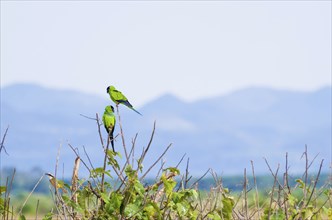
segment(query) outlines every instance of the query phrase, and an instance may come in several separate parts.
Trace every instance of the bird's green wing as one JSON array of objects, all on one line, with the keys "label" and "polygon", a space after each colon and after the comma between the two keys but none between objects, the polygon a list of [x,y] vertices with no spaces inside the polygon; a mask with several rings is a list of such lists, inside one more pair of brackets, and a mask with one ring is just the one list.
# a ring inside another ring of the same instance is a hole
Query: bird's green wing
[{"label": "bird's green wing", "polygon": [[108,90],[110,97],[114,103],[118,104],[122,104],[126,106],[134,111],[139,114],[141,115],[143,114],[139,113],[137,110],[136,111],[132,105],[125,96],[125,95],[121,94],[123,93],[117,90],[112,86],[109,87],[112,87]]},{"label": "bird's green wing", "polygon": [[112,100],[116,102],[123,101],[127,101],[127,98],[122,94],[123,93],[117,90],[112,90],[110,95]]}]

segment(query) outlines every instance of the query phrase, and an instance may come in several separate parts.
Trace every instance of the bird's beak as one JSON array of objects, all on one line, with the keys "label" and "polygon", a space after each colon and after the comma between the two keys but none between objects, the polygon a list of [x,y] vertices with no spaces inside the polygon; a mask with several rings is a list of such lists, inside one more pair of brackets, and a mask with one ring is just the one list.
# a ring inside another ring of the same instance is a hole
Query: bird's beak
[{"label": "bird's beak", "polygon": [[54,176],[53,175],[49,173],[46,173],[44,174],[50,177],[54,178]]},{"label": "bird's beak", "polygon": [[109,93],[109,88],[111,87],[107,87],[107,93]]}]

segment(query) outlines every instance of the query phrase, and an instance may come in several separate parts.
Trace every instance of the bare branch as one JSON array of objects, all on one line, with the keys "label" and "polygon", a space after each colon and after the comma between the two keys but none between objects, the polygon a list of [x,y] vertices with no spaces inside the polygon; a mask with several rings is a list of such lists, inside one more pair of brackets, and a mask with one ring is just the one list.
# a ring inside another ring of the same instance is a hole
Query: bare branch
[{"label": "bare branch", "polygon": [[320,167],[314,183],[314,185],[312,189],[311,193],[308,199],[306,206],[308,206],[310,202],[316,187],[321,171],[323,165],[324,159],[323,159],[320,164]]},{"label": "bare branch", "polygon": [[307,195],[307,191],[306,187],[307,189],[308,173],[308,160],[307,149],[307,145],[305,145],[305,152],[303,154],[305,157],[305,176],[304,187],[303,191],[304,195],[304,200],[306,200]]},{"label": "bare branch", "polygon": [[[75,154],[77,156],[75,157],[80,157],[78,153],[77,153],[75,149],[72,145],[68,143],[68,145],[72,150]],[[81,159],[81,161],[85,167],[86,167],[89,172],[90,174],[91,172],[91,170],[90,169],[85,162]],[[84,150],[85,152],[85,149],[83,146]]]},{"label": "bare branch", "polygon": [[3,136],[0,147],[0,155],[2,150],[3,149],[5,153],[9,156],[9,154],[8,154],[4,145],[4,143],[9,127],[8,125]]},{"label": "bare branch", "polygon": [[38,198],[36,208],[36,212],[35,219],[37,220],[38,218],[38,214],[39,204],[39,200]]},{"label": "bare branch", "polygon": [[127,163],[129,163],[129,158],[126,147],[125,142],[124,135],[122,127],[121,119],[119,111],[118,105],[116,105],[118,117],[119,122],[120,132],[122,139],[123,146],[125,154],[125,158],[126,156]]},{"label": "bare branch", "polygon": [[255,203],[258,213],[258,219],[262,219],[260,217],[260,212],[259,199],[258,190],[256,178],[254,168],[254,164],[252,160],[251,159],[251,164],[253,177],[255,190],[255,198],[256,196],[255,201],[256,199]]},{"label": "bare branch", "polygon": [[248,204],[247,189],[247,182],[248,182],[246,174],[246,167],[244,170],[243,190],[244,192],[244,208],[245,218],[248,219]]},{"label": "bare branch", "polygon": [[144,159],[146,155],[146,154],[148,151],[150,147],[154,137],[156,125],[156,121],[154,121],[154,123],[152,133],[148,144],[145,151],[144,151],[143,155],[141,159],[142,159],[142,163]]},{"label": "bare branch", "polygon": [[[187,188],[187,185],[190,180],[192,176],[191,175],[188,179],[189,173],[189,164],[190,158],[188,158],[187,161],[185,175],[185,177],[184,182],[185,180],[184,184],[184,188]],[[185,156],[184,154],[183,158]]]},{"label": "bare branch", "polygon": [[72,177],[72,181],[71,190],[73,194],[72,197],[73,202],[76,204],[77,204],[77,196],[76,192],[78,188],[78,174],[80,162],[80,157],[77,157],[75,160],[73,171]]},{"label": "bare branch", "polygon": [[[58,164],[60,156],[60,152],[62,145],[61,143],[60,146],[59,146],[56,158],[56,163],[55,167],[54,178],[57,179],[57,176]],[[56,185],[55,183],[55,193],[57,196],[58,192],[57,183]]]},{"label": "bare branch", "polygon": [[[265,162],[266,163],[268,167],[270,172],[271,172],[272,175],[275,179],[278,184],[282,189],[283,190],[285,190],[281,183],[279,181],[277,175],[276,177],[272,170],[266,158],[264,158]],[[280,166],[278,163],[278,171]]]},{"label": "bare branch", "polygon": [[99,136],[101,144],[104,150],[105,150],[104,142],[102,137],[101,128],[100,130],[101,123],[100,125],[98,113],[96,113],[96,119],[98,131]]},{"label": "bare branch", "polygon": [[172,145],[173,144],[169,144],[167,148],[165,150],[159,157],[148,169],[141,177],[140,180],[144,179],[144,178],[150,171],[161,159],[166,153]]},{"label": "bare branch", "polygon": [[43,174],[35,185],[32,190],[29,194],[25,201],[24,202],[19,212],[19,216],[21,216],[22,212],[23,209],[26,203],[34,191],[41,181],[43,179],[44,175],[45,174]]},{"label": "bare branch", "polygon": [[[279,169],[279,165],[278,163],[278,167],[275,174],[273,172],[272,174],[274,178],[274,182],[273,187],[271,193],[271,195],[268,214],[268,219],[270,219],[271,214],[271,210],[274,194],[275,187],[277,180],[278,182],[277,178]],[[279,185],[280,187],[280,184]]]},{"label": "bare branch", "polygon": [[211,170],[210,167],[203,175],[192,184],[189,188],[193,188],[193,186],[194,186],[206,176]]},{"label": "bare branch", "polygon": [[162,173],[163,168],[164,170],[165,161],[161,160],[161,165],[157,173],[156,178],[156,182],[159,177],[160,173]]},{"label": "bare branch", "polygon": [[148,144],[145,150],[143,147],[143,151],[138,161],[137,170],[138,171],[140,169],[141,165],[143,162],[147,153],[150,148],[154,135],[155,131],[156,122],[155,120],[154,124],[150,139]]},{"label": "bare branch", "polygon": [[[132,168],[134,164],[134,150],[137,136],[139,135],[137,134],[136,134],[132,142],[132,146],[128,156],[128,158],[132,157]],[[120,173],[122,175],[126,167],[126,166],[130,164],[130,160],[126,160],[125,164],[124,164],[122,169]],[[139,169],[138,167],[137,170]]]},{"label": "bare branch", "polygon": [[[175,167],[178,168],[181,163],[186,155],[186,152],[182,157],[178,163]],[[188,159],[189,161],[189,158]],[[188,166],[188,163],[187,164]]]},{"label": "bare branch", "polygon": [[79,115],[81,116],[91,120],[97,121],[97,119],[95,118],[89,117],[82,114]]}]

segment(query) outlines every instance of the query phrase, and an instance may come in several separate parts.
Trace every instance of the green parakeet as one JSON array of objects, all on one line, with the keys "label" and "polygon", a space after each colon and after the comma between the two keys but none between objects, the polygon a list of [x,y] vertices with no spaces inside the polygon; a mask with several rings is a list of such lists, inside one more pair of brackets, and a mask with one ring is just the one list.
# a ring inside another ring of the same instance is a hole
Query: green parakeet
[{"label": "green parakeet", "polygon": [[115,152],[114,145],[113,135],[114,129],[116,122],[116,118],[114,113],[114,109],[113,106],[109,105],[111,106],[106,106],[105,109],[102,119],[104,126],[106,130],[109,135],[109,137],[111,141],[113,151]]},{"label": "green parakeet", "polygon": [[112,100],[116,105],[121,104],[125,105],[126,106],[134,111],[139,114],[141,115],[143,115],[136,110],[135,110],[128,100],[120,91],[116,90],[114,86],[111,86],[107,87],[107,92]]}]

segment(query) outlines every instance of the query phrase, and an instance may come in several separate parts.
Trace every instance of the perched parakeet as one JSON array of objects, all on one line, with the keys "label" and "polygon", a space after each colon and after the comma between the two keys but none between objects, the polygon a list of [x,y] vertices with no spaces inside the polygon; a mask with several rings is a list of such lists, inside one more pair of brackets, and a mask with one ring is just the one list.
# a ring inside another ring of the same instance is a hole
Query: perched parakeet
[{"label": "perched parakeet", "polygon": [[116,105],[121,104],[123,104],[137,113],[141,115],[143,115],[136,110],[135,110],[128,100],[120,91],[116,90],[114,86],[111,86],[107,87],[107,92],[112,100]]},{"label": "perched parakeet", "polygon": [[103,120],[103,123],[106,130],[109,135],[111,142],[113,151],[115,152],[114,145],[113,134],[116,121],[116,118],[114,114],[114,110],[113,106],[109,105],[110,106],[106,106],[105,109],[102,120]]}]

